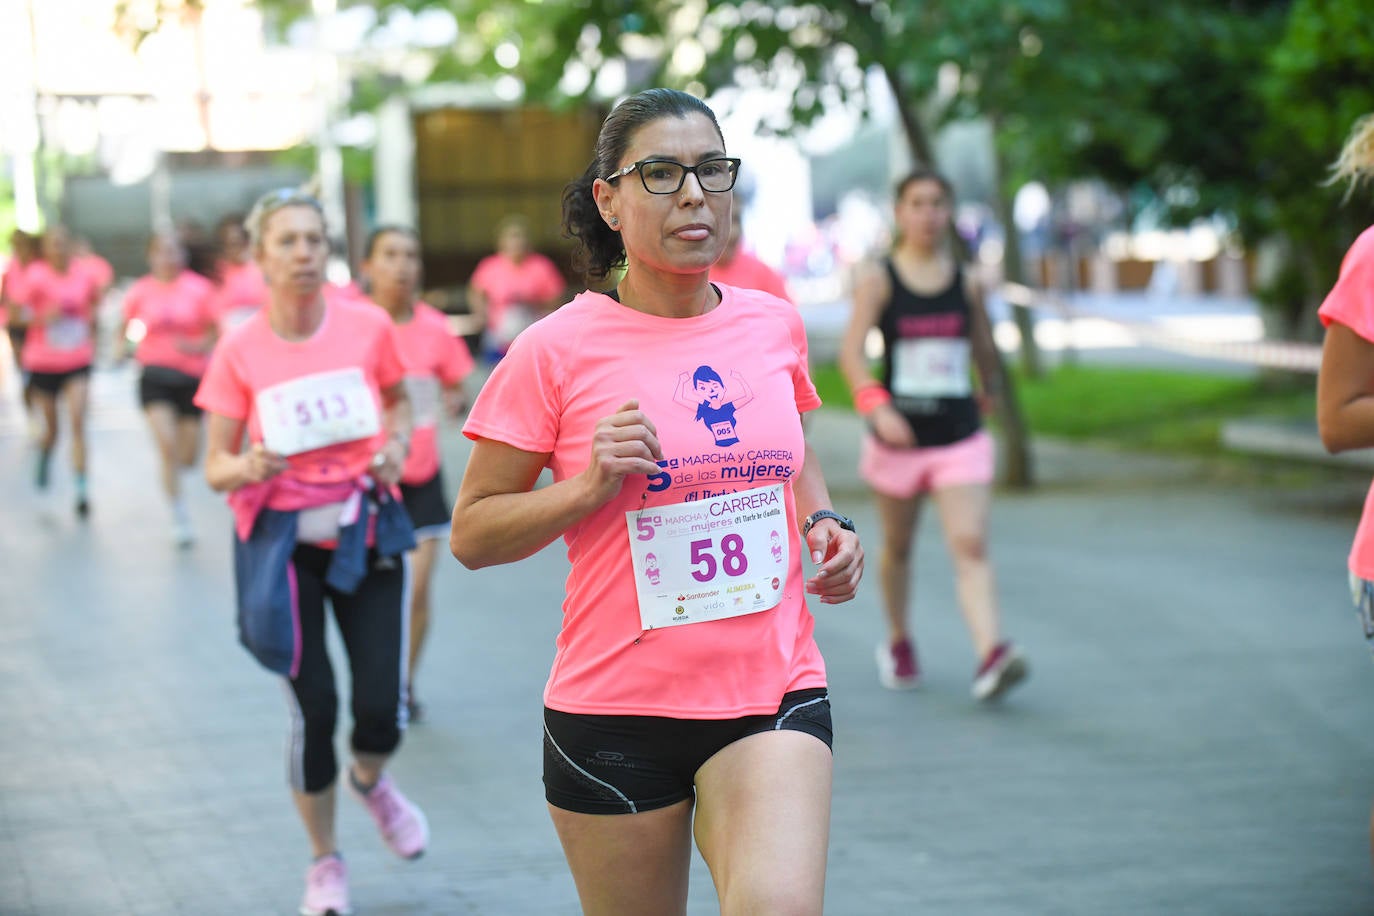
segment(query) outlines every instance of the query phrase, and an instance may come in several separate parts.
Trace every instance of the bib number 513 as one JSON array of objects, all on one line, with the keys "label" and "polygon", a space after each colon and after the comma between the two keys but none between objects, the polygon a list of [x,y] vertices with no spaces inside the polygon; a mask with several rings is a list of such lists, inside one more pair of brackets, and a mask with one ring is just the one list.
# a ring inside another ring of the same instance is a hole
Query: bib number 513
[{"label": "bib number 513", "polygon": [[747,557],[743,551],[744,544],[742,536],[736,534],[727,534],[721,539],[720,546],[721,557],[719,563],[713,551],[715,544],[713,539],[694,540],[690,544],[693,579],[705,583],[714,579],[719,567],[727,576],[736,577],[744,574],[748,567]]}]

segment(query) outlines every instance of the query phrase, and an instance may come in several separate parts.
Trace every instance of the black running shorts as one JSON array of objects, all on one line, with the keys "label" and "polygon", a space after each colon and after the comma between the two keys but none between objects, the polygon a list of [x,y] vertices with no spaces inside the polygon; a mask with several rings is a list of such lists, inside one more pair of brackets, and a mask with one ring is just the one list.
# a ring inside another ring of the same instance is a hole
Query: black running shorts
[{"label": "black running shorts", "polygon": [[403,482],[400,486],[404,505],[409,515],[414,528],[417,541],[447,538],[450,527],[452,508],[445,496],[441,469],[430,479],[418,484],[407,484]]},{"label": "black running shorts", "polygon": [[793,730],[809,733],[833,748],[833,732],[828,689],[818,688],[785,693],[777,713],[724,720],[690,720],[661,717],[569,714],[545,707],[544,774],[547,801],[554,807],[592,815],[634,813],[665,807],[694,796],[695,773],[710,757],[734,741],[766,731]]}]

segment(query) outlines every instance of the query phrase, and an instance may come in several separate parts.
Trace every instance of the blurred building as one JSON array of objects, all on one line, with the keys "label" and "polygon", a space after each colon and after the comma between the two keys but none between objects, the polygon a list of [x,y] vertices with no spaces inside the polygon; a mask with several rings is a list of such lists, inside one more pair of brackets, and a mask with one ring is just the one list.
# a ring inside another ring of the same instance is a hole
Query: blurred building
[{"label": "blurred building", "polygon": [[141,271],[143,242],[155,225],[195,223],[207,227],[228,211],[244,209],[266,188],[302,180],[302,170],[275,166],[275,153],[311,139],[319,132],[324,114],[320,57],[313,49],[267,44],[260,11],[241,0],[211,0],[185,5],[144,36],[158,22],[140,16],[158,4],[130,2],[120,22],[112,0],[8,0],[0,6],[0,156],[13,179],[18,223],[61,220],[88,237],[124,272]]}]

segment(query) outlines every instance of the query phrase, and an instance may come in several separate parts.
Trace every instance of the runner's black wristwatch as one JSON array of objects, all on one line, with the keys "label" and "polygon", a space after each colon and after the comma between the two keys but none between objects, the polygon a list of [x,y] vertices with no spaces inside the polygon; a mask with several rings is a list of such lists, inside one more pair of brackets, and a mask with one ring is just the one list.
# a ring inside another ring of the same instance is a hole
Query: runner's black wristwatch
[{"label": "runner's black wristwatch", "polygon": [[833,519],[844,529],[852,532],[857,531],[852,520],[834,511],[824,508],[813,513],[805,519],[801,532],[802,537],[805,538],[815,523],[823,519]]}]

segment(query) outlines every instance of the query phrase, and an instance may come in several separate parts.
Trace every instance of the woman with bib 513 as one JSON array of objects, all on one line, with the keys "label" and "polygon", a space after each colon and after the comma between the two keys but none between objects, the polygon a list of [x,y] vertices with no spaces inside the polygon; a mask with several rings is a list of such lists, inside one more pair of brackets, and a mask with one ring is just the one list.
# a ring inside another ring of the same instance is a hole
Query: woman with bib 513
[{"label": "woman with bib 513", "polygon": [[429,831],[422,813],[401,794],[383,768],[399,744],[405,723],[408,564],[405,554],[415,543],[396,488],[408,450],[412,422],[402,366],[387,315],[373,305],[326,301],[322,293],[328,245],[320,203],[305,195],[285,189],[262,197],[247,220],[251,244],[269,287],[265,306],[227,334],[216,347],[195,400],[209,416],[204,474],[213,489],[228,492],[235,519],[235,563],[240,639],[262,665],[282,676],[292,715],[289,767],[293,797],[314,854],[300,911],[311,916],[350,912],[347,872],[335,841],[335,784],[340,771],[334,748],[338,695],[325,637],[325,605],[328,600],[347,654],[352,678],[352,759],[342,778],[374,818],[387,846],[400,857],[413,858],[425,851]]}]

